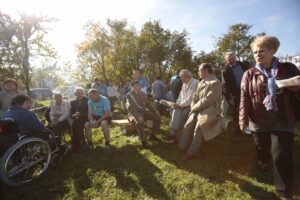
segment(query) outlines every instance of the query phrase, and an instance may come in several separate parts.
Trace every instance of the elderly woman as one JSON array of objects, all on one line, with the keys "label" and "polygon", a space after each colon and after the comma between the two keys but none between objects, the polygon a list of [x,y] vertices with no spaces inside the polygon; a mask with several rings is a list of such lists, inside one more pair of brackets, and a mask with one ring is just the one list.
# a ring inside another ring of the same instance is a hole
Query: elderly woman
[{"label": "elderly woman", "polygon": [[58,135],[61,142],[61,139],[62,131],[69,126],[68,117],[69,119],[70,115],[71,107],[69,102],[64,100],[61,93],[55,93],[53,96],[54,101],[51,102],[50,109],[50,119],[51,121],[50,126],[53,130],[56,136],[57,135]]},{"label": "elderly woman", "polygon": [[7,78],[3,83],[3,91],[0,92],[0,117],[7,111],[11,103],[13,97],[15,97],[18,93],[17,89],[18,91],[19,86],[17,81],[11,78]]},{"label": "elderly woman", "polygon": [[296,129],[296,124],[294,108],[294,101],[293,97],[295,92],[299,92],[300,87],[287,87],[280,90],[276,88],[275,80],[291,78],[300,74],[296,66],[290,63],[280,63],[277,58],[273,56],[276,52],[280,44],[276,37],[264,36],[260,36],[255,39],[251,45],[256,64],[244,73],[241,86],[241,98],[239,116],[239,122],[241,130],[245,130],[248,125],[253,135],[258,157],[258,169],[266,172],[271,154],[274,162],[274,181],[276,189],[281,199],[288,199],[292,197],[293,191],[293,154],[292,156],[293,139]]}]

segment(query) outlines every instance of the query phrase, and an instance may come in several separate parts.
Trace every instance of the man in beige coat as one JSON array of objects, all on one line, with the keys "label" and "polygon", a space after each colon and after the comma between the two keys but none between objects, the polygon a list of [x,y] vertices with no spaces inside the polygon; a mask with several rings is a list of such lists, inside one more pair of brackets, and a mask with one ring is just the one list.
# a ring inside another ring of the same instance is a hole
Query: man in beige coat
[{"label": "man in beige coat", "polygon": [[221,125],[221,106],[222,86],[220,81],[216,77],[213,73],[211,64],[204,63],[199,66],[199,70],[198,75],[202,80],[199,82],[197,90],[193,97],[191,105],[191,111],[189,115],[188,119],[184,127],[183,132],[178,145],[180,150],[187,153],[181,157],[181,160],[186,161],[194,158],[199,151],[203,141],[207,141],[214,138],[222,132]]}]

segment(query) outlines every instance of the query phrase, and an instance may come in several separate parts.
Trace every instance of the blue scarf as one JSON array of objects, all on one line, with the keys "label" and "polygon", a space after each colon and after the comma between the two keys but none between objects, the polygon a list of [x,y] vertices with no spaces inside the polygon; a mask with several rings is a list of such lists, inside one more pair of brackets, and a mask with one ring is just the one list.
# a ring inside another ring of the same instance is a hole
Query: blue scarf
[{"label": "blue scarf", "polygon": [[271,74],[269,75],[266,71],[261,65],[256,63],[255,67],[263,74],[265,78],[267,78],[266,96],[263,102],[266,108],[266,110],[272,110],[277,111],[278,109],[276,101],[276,86],[275,81],[278,71],[278,59],[275,57],[273,57],[272,67],[271,70]]}]

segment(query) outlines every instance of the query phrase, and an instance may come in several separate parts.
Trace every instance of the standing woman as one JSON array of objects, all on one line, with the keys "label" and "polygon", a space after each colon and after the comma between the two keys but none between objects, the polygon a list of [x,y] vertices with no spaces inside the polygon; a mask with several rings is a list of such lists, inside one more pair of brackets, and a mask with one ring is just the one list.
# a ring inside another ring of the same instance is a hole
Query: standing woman
[{"label": "standing woman", "polygon": [[0,118],[9,108],[13,97],[15,97],[18,93],[18,91],[17,91],[19,87],[18,83],[15,79],[9,78],[3,82],[3,91],[0,92]]},{"label": "standing woman", "polygon": [[241,86],[241,98],[239,116],[239,122],[241,130],[245,130],[248,125],[253,135],[258,157],[258,162],[257,166],[260,171],[267,171],[271,154],[274,162],[274,182],[277,192],[281,199],[288,199],[292,198],[294,181],[293,172],[293,138],[296,131],[296,123],[294,101],[293,96],[295,92],[299,92],[300,87],[287,87],[280,90],[276,89],[275,80],[285,79],[300,75],[300,73],[296,66],[290,63],[280,63],[277,58],[273,56],[276,52],[280,44],[276,37],[266,36],[260,36],[255,39],[251,45],[256,64],[244,73]]}]

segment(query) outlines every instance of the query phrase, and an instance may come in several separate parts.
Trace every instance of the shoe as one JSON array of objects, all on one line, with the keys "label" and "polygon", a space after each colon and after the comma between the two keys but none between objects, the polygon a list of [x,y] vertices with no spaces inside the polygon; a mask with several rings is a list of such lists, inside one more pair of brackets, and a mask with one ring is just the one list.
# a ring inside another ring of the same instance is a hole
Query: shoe
[{"label": "shoe", "polygon": [[108,144],[106,145],[105,146],[105,151],[109,151],[110,149],[110,145]]},{"label": "shoe", "polygon": [[183,155],[180,159],[182,161],[188,161],[195,158],[195,156],[188,154]]},{"label": "shoe", "polygon": [[232,134],[233,134],[237,133],[239,129],[238,124],[234,121],[230,121],[227,126],[227,133]]},{"label": "shoe", "polygon": [[162,141],[160,139],[155,136],[156,135],[151,134],[150,136],[150,140],[158,141]]},{"label": "shoe", "polygon": [[183,149],[179,147],[178,146],[178,151],[181,152],[185,152],[187,151]]},{"label": "shoe", "polygon": [[266,164],[260,161],[258,161],[257,166],[258,169],[262,172],[266,172],[268,169],[268,164]]},{"label": "shoe", "polygon": [[150,149],[149,145],[145,142],[142,142],[142,149]]}]

